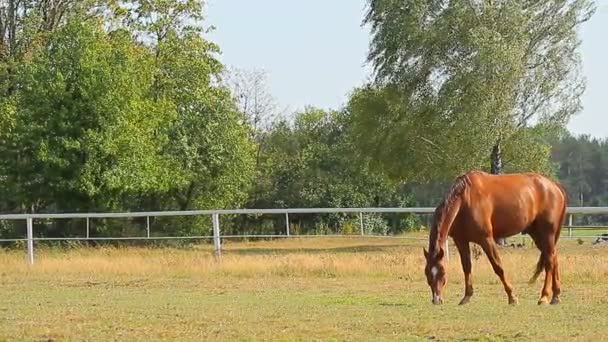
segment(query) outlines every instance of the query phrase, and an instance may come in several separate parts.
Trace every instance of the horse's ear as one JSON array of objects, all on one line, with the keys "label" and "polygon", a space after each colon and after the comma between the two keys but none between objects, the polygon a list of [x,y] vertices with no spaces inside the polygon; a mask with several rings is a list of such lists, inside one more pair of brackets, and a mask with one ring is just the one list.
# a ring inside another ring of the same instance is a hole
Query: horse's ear
[{"label": "horse's ear", "polygon": [[437,254],[437,255],[436,259],[439,260],[441,260],[443,258],[444,254],[444,250],[440,248]]},{"label": "horse's ear", "polygon": [[428,259],[429,254],[428,254],[427,250],[423,247],[423,252],[426,260],[427,259]]}]

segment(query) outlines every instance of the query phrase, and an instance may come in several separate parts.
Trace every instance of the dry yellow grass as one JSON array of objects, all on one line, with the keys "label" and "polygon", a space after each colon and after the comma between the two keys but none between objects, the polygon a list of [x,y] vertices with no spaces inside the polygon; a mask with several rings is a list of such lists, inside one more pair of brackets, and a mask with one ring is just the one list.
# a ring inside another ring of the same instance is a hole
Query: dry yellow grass
[{"label": "dry yellow grass", "polygon": [[[217,262],[213,255],[211,246],[205,245],[193,249],[124,247],[80,248],[66,250],[56,249],[37,249],[35,266],[26,265],[24,253],[13,251],[0,253],[0,261],[4,274],[11,277],[57,275],[72,276],[83,275],[101,277],[129,276],[168,277],[176,276],[193,277],[280,277],[284,276],[295,277],[336,276],[343,277],[391,277],[398,276],[408,280],[423,281],[422,269],[424,265],[422,249],[426,242],[413,240],[336,238],[301,239],[297,239],[242,243],[236,242],[225,244],[221,262]],[[558,253],[564,282],[570,280],[595,282],[608,279],[608,263],[604,262],[608,256],[608,249],[600,246],[578,245],[573,241],[561,241]],[[525,282],[530,276],[538,257],[538,250],[528,243],[525,249],[502,248],[501,253],[506,272],[516,282]],[[485,255],[481,254],[474,264],[473,272],[476,279],[493,282],[497,280]],[[447,264],[450,281],[459,282],[462,275],[459,257],[455,248],[451,246],[451,261]]]}]

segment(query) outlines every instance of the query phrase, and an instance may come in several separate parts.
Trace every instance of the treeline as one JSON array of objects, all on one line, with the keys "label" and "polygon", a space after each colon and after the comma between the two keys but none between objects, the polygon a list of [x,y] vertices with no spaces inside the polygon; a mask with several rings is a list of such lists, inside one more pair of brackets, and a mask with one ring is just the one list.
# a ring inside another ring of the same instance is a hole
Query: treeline
[{"label": "treeline", "polygon": [[[568,135],[553,144],[552,159],[555,163],[556,175],[559,180],[566,188],[569,198],[569,206],[608,206],[608,140],[593,138],[586,135],[576,136]],[[574,223],[582,225],[589,224],[608,224],[608,215],[586,215],[581,217],[575,217]]]},{"label": "treeline", "polygon": [[[366,22],[374,26],[370,60],[376,68],[377,79],[352,93],[344,108],[329,110],[310,107],[290,116],[279,116],[261,73],[227,69],[219,60],[220,47],[205,39],[203,1],[132,0],[124,1],[100,0],[80,1],[9,0],[0,15],[0,213],[110,212],[236,208],[435,206],[455,174],[474,168],[495,172],[535,171],[556,175],[565,182],[571,196],[588,206],[601,202],[606,186],[601,172],[605,143],[564,135],[568,118],[580,109],[576,64],[576,26],[588,19],[591,11],[586,0],[557,5],[552,1],[530,3],[464,6],[453,1],[445,12],[435,13],[432,7],[404,13],[399,1],[370,1]],[[292,233],[359,233],[359,217],[351,214],[290,215]],[[228,234],[285,233],[283,215],[241,215],[222,218],[222,230]],[[210,217],[162,218],[151,218],[152,235],[208,235],[211,228]],[[395,234],[427,224],[426,218],[414,215],[364,215],[366,233]],[[146,220],[91,219],[91,236],[144,236]],[[50,237],[84,236],[85,220],[36,221],[36,235]],[[441,42],[417,41],[427,33],[392,21],[396,13],[406,21],[429,16],[427,26],[438,38],[447,25],[462,35],[448,36]],[[24,222],[4,221],[0,223],[0,239],[24,236]],[[427,65],[396,65],[397,60],[428,61]],[[391,46],[391,37],[405,34],[402,47]],[[511,52],[525,45],[530,50],[513,60]],[[521,27],[532,30],[533,36],[509,31]],[[432,56],[416,56],[433,44]],[[472,17],[479,21],[474,31],[467,24]],[[535,25],[542,15],[544,26]],[[584,157],[571,157],[576,150]],[[443,74],[444,83],[435,80]]]}]

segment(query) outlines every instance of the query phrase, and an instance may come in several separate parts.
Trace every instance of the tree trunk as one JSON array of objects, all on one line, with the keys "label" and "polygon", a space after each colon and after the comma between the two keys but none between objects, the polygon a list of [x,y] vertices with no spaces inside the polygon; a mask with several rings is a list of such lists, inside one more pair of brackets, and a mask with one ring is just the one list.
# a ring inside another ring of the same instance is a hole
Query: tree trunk
[{"label": "tree trunk", "polygon": [[501,174],[502,172],[502,149],[501,151],[500,141],[498,141],[493,147],[491,153],[491,173],[494,174]]},{"label": "tree trunk", "polygon": [[[491,174],[502,174],[502,152],[500,143],[499,139],[493,147],[491,153]],[[498,238],[496,241],[498,244],[503,246],[507,245],[506,238]]]}]

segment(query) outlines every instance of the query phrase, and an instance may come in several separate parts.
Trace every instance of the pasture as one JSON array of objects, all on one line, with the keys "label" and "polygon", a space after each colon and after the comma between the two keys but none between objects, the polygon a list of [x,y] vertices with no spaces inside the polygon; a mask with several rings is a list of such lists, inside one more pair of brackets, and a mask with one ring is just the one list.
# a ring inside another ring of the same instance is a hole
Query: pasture
[{"label": "pasture", "polygon": [[[474,297],[469,305],[457,306],[463,292],[462,272],[456,249],[451,246],[451,259],[448,265],[448,281],[443,306],[433,306],[429,289],[424,278],[423,241],[374,238],[297,238],[288,240],[249,242],[224,241],[224,253],[220,264],[214,260],[209,244],[190,248],[135,248],[36,248],[36,265],[27,266],[23,251],[8,250],[0,252],[0,340],[184,340],[470,340],[602,340],[608,332],[608,246],[590,244],[593,239],[586,239],[582,245],[575,240],[562,239],[558,246],[563,290],[561,305],[540,307],[536,304],[544,273],[533,286],[527,283],[538,257],[538,250],[527,239],[525,248],[500,248],[503,263],[520,301],[517,306],[509,306],[503,289],[485,257],[474,252],[473,269]],[[519,237],[508,242],[522,242]]]}]

